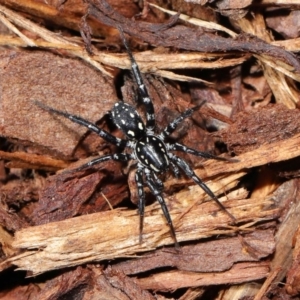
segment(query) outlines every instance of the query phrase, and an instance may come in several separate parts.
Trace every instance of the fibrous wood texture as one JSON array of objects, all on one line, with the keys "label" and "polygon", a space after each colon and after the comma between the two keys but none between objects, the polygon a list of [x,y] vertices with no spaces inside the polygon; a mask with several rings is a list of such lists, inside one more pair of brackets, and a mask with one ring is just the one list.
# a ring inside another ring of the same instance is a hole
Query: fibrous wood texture
[{"label": "fibrous wood texture", "polygon": [[[1,88],[0,109],[0,196],[0,277],[0,299],[204,299],[282,299],[297,298],[300,291],[299,276],[299,207],[300,125],[298,83],[300,79],[299,45],[297,24],[300,2],[244,1],[171,1],[166,8],[158,1],[138,3],[131,1],[70,0],[66,1],[7,1],[0,1],[0,84]],[[136,107],[144,117],[134,82],[127,71],[131,66],[116,27],[122,28],[133,52],[154,105],[158,132],[183,111],[206,100],[205,105],[179,126],[171,138],[193,148],[232,159],[227,161],[205,160],[181,153],[198,175],[210,188],[234,218],[235,222],[193,182],[185,177],[175,178],[170,171],[159,175],[164,183],[164,196],[181,247],[177,250],[160,206],[145,187],[147,203],[144,220],[143,241],[139,244],[139,218],[136,206],[138,197],[134,177],[135,165],[107,162],[90,169],[80,170],[76,168],[96,156],[121,151],[83,127],[43,110],[34,104],[36,100],[54,108],[81,116],[118,137],[125,138],[115,127],[108,113],[119,97]]]}]

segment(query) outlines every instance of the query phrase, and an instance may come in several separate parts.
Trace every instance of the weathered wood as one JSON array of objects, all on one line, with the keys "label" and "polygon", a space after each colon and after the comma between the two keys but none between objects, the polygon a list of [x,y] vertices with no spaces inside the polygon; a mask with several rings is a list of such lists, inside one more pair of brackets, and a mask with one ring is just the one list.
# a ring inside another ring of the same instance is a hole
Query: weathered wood
[{"label": "weathered wood", "polygon": [[170,291],[171,290],[175,290],[179,288],[188,287],[208,286],[213,283],[214,285],[225,284],[238,284],[238,283],[256,280],[266,277],[269,271],[268,263],[264,262],[257,263],[240,263],[233,266],[230,270],[226,272],[216,273],[202,273],[179,271],[170,271],[152,275],[146,278],[138,279],[138,282],[141,287],[145,289],[160,290]]},{"label": "weathered wood", "polygon": [[[166,224],[158,204],[154,203],[146,209],[144,236],[144,244],[138,245],[138,219],[137,211],[117,210],[84,216],[72,219],[24,229],[16,233],[14,244],[14,248],[30,250],[20,255],[9,260],[21,269],[29,270],[36,274],[55,269],[82,264],[88,262],[134,255],[138,252],[148,251],[157,247],[174,243],[169,234],[169,229]],[[233,234],[237,229],[228,225],[228,216],[222,212],[212,216],[219,209],[213,201],[200,204],[204,192],[197,186],[192,186],[166,199],[176,229],[176,233],[179,241],[188,241],[220,234]],[[205,177],[239,170],[244,168],[262,165],[267,163],[279,161],[300,155],[300,134],[289,139],[262,146],[258,149],[254,150],[239,157],[240,161],[236,163],[227,163],[211,162],[205,163],[205,168],[197,171]],[[271,202],[267,199],[255,199],[233,200],[228,199],[224,203],[231,213],[236,217],[238,221],[251,222],[243,226],[248,227],[258,221],[275,218],[278,214],[278,210],[270,208]],[[216,180],[208,186],[217,194],[222,193],[236,185],[237,180],[245,173],[241,172]]]},{"label": "weathered wood", "polygon": [[[159,207],[155,204],[147,208],[145,217],[144,242],[140,245],[138,241],[138,226],[139,218],[136,211],[122,210],[118,209],[111,211],[83,216],[62,221],[24,229],[16,233],[15,240],[13,246],[20,249],[28,250],[20,255],[8,260],[20,269],[31,271],[33,275],[56,269],[78,265],[89,262],[135,255],[139,252],[148,251],[157,247],[173,243],[172,239]],[[239,228],[228,225],[229,219],[225,212],[220,212],[216,204],[211,201],[196,205],[186,213],[183,213],[184,209],[170,209],[176,231],[177,237],[180,242],[193,240],[223,234],[234,234]],[[236,201],[230,201],[230,211],[237,219],[245,222],[240,231],[259,221],[271,219],[278,215],[278,210],[271,208],[272,201],[265,199],[244,199]]]}]

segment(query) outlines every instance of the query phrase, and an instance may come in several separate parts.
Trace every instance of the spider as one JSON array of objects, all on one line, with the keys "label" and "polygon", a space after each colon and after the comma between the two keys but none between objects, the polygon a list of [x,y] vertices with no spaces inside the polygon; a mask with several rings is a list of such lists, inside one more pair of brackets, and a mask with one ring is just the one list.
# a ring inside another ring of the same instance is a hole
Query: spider
[{"label": "spider", "polygon": [[163,182],[159,179],[157,175],[171,169],[177,178],[180,174],[180,169],[207,193],[232,220],[235,224],[236,220],[232,214],[228,212],[224,206],[205,183],[197,176],[189,164],[183,159],[175,155],[172,151],[177,151],[187,153],[205,158],[226,161],[232,161],[234,160],[216,156],[206,152],[195,150],[177,142],[173,143],[165,141],[172,134],[180,123],[185,119],[189,117],[205,103],[205,100],[199,105],[188,109],[181,114],[165,127],[163,131],[158,134],[155,131],[155,120],[154,107],[145,85],[138,66],[121,29],[119,31],[124,45],[130,60],[133,76],[138,87],[138,93],[146,112],[146,125],[135,108],[128,104],[121,101],[115,103],[110,113],[112,119],[115,125],[126,135],[127,139],[121,139],[114,136],[90,122],[78,116],[70,114],[66,112],[57,110],[38,101],[33,102],[42,109],[47,111],[64,117],[75,123],[83,126],[96,133],[106,141],[119,147],[125,149],[131,149],[131,153],[124,152],[111,154],[95,158],[89,162],[79,167],[78,169],[84,169],[109,160],[126,162],[132,160],[137,161],[137,169],[135,174],[135,178],[138,194],[138,211],[140,216],[139,229],[139,242],[142,243],[142,237],[144,218],[145,199],[144,184],[146,184],[161,206],[162,210],[170,229],[171,234],[174,240],[176,248],[179,247],[171,217],[162,194],[164,187]]}]

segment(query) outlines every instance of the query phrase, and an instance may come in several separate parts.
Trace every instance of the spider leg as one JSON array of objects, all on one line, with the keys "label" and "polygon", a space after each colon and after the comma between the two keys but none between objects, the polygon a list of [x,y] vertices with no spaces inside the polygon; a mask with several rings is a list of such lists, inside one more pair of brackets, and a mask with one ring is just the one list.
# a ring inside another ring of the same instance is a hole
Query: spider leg
[{"label": "spider leg", "polygon": [[157,188],[160,189],[161,193],[163,191],[164,187],[163,183],[153,171],[151,174],[154,180],[157,185]]},{"label": "spider leg", "polygon": [[46,105],[38,101],[34,101],[34,104],[41,108],[42,109],[47,111],[64,117],[72,121],[73,122],[83,126],[96,133],[106,141],[119,147],[126,147],[128,143],[127,141],[116,137],[112,135],[106,131],[102,129],[101,129],[92,123],[78,116],[70,114],[66,112],[60,111]]},{"label": "spider leg", "polygon": [[159,136],[163,141],[166,137],[167,137],[174,132],[178,125],[185,119],[191,116],[192,115],[194,111],[198,110],[204,103],[205,105],[205,101],[204,101],[198,105],[192,108],[190,108],[186,110],[176,118],[169,124],[168,124]]},{"label": "spider leg", "polygon": [[119,153],[115,154],[111,154],[99,157],[96,158],[78,167],[76,170],[82,170],[86,168],[88,168],[100,163],[110,160],[118,161],[122,161],[124,162],[132,159],[132,157],[130,154],[122,153]]},{"label": "spider leg", "polygon": [[180,151],[186,153],[201,157],[208,159],[213,159],[223,161],[235,162],[239,160],[235,159],[216,156],[207,152],[199,151],[188,147],[179,143],[175,143],[173,144],[167,143],[166,145],[168,150],[176,151]]},{"label": "spider leg", "polygon": [[137,186],[139,202],[138,203],[138,209],[140,217],[139,230],[139,242],[141,245],[142,241],[142,237],[144,218],[145,199],[145,196],[143,182],[143,168],[139,168],[136,172],[135,177],[136,184]]},{"label": "spider leg", "polygon": [[179,244],[176,237],[175,230],[173,225],[172,220],[167,207],[164,199],[162,195],[162,190],[161,185],[157,186],[157,183],[154,178],[153,173],[153,172],[148,169],[145,168],[144,171],[146,178],[146,183],[148,186],[152,194],[154,195],[161,206],[162,209],[165,217],[170,228],[171,234],[175,242],[175,248],[178,249],[180,248]]},{"label": "spider leg", "polygon": [[179,170],[176,164],[171,161],[169,162],[172,170],[176,178],[180,178],[180,174],[181,175]]},{"label": "spider leg", "polygon": [[189,178],[193,179],[196,184],[197,184],[212,198],[227,215],[231,218],[235,225],[236,220],[235,218],[225,207],[214,194],[204,182],[198,177],[190,166],[182,159],[171,153],[169,153],[169,156],[172,161],[180,167]]},{"label": "spider leg", "polygon": [[121,27],[118,27],[119,32],[124,45],[128,54],[131,64],[132,71],[136,82],[138,86],[138,90],[146,109],[146,126],[148,130],[154,130],[155,124],[155,117],[153,104],[151,100],[147,89],[145,85],[139,68],[126,40],[124,33]]}]

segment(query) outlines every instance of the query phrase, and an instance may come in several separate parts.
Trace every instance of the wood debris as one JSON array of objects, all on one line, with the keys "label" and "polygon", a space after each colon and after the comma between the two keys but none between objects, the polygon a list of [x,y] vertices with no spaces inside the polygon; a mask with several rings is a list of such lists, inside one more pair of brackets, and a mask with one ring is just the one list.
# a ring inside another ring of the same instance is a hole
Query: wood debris
[{"label": "wood debris", "polygon": [[[0,298],[7,299],[131,299],[291,299],[298,299],[300,292],[299,262],[300,254],[299,206],[300,184],[300,145],[299,101],[300,61],[294,53],[300,50],[297,22],[299,3],[263,0],[258,3],[251,1],[172,1],[165,8],[157,1],[138,3],[127,0],[112,2],[93,0],[44,1],[8,0],[0,4],[0,82],[1,88],[0,125],[0,275],[9,279],[0,281]],[[144,220],[143,241],[139,244],[139,218],[136,206],[138,199],[134,176],[135,165],[107,162],[93,168],[81,170],[76,168],[97,156],[121,151],[83,127],[43,110],[33,103],[37,100],[57,109],[81,116],[118,137],[123,137],[107,113],[119,98],[135,106],[144,117],[143,107],[138,102],[136,87],[128,71],[132,67],[120,39],[117,26],[122,28],[141,70],[155,109],[157,128],[161,130],[183,111],[206,100],[206,104],[178,127],[172,138],[190,147],[225,157],[232,161],[205,160],[186,154],[181,154],[237,221],[233,221],[199,187],[185,177],[175,178],[170,171],[160,175],[165,187],[164,197],[173,221],[180,248],[176,249],[160,206],[145,187],[147,202]]]}]

